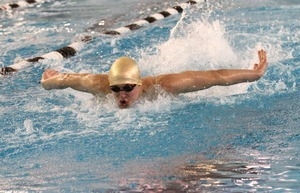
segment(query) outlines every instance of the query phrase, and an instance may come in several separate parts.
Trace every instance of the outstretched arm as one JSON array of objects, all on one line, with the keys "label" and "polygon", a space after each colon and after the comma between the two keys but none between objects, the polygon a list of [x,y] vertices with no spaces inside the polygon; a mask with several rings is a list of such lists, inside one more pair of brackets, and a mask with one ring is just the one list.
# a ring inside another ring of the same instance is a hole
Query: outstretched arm
[{"label": "outstretched arm", "polygon": [[60,89],[71,88],[76,90],[90,93],[94,95],[101,93],[106,93],[110,92],[109,87],[108,79],[108,75],[104,74],[91,74],[85,73],[79,74],[63,73],[59,73],[58,71],[51,69],[46,69],[42,76],[41,83],[44,89],[48,90],[55,89]]},{"label": "outstretched arm", "polygon": [[162,75],[157,77],[157,83],[161,85],[163,89],[169,92],[176,94],[190,92],[209,88],[210,87],[218,85],[221,86],[226,86],[244,82],[250,82],[255,81],[261,78],[265,71],[267,67],[267,61],[266,52],[263,50],[258,51],[259,63],[254,65],[253,69],[223,69],[219,70],[199,71],[186,71],[181,73],[175,74],[170,74]]}]

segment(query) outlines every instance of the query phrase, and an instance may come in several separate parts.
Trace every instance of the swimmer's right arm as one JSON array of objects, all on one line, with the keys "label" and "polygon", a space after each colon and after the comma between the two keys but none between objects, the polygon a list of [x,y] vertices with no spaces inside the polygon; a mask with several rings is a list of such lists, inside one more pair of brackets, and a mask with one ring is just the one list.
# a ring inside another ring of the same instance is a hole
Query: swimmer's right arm
[{"label": "swimmer's right arm", "polygon": [[80,91],[87,92],[95,95],[101,93],[106,93],[110,92],[109,87],[108,79],[108,75],[104,74],[100,74],[78,73],[79,74],[71,73],[61,73],[55,70],[51,69],[46,69],[42,76],[41,83],[44,89],[48,90],[55,89],[60,89],[71,88],[75,90]]}]

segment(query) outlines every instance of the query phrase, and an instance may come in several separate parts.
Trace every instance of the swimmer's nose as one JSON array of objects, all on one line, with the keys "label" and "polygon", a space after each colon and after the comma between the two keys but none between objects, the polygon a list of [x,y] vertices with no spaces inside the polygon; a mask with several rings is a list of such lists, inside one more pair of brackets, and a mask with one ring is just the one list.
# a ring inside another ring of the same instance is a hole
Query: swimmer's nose
[{"label": "swimmer's nose", "polygon": [[126,98],[127,96],[126,92],[124,91],[120,91],[118,95],[119,98]]},{"label": "swimmer's nose", "polygon": [[124,91],[120,91],[119,94],[120,97],[126,97],[127,95],[128,94]]}]

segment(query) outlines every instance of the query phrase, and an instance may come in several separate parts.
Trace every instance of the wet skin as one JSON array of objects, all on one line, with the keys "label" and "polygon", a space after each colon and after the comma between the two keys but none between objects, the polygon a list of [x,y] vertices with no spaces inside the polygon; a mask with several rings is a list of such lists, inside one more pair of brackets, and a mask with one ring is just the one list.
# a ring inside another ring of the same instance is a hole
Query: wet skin
[{"label": "wet skin", "polygon": [[[130,107],[131,104],[139,98],[140,92],[140,86],[138,85],[136,86],[135,86],[133,90],[129,92],[124,91],[124,90],[117,92],[113,92],[113,94],[115,98],[116,102],[121,109],[127,108]],[[116,85],[121,88],[122,88],[126,85],[124,84],[120,85]]]}]

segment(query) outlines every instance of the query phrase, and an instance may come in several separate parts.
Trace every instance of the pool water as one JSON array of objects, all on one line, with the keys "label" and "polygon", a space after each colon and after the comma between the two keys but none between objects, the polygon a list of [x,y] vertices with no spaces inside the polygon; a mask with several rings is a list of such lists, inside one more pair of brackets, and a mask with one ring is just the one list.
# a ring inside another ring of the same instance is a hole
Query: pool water
[{"label": "pool water", "polygon": [[[56,1],[49,0],[29,7],[0,12],[0,66],[4,67],[27,58],[36,57],[68,45],[84,35],[93,35],[93,40],[85,45],[74,57],[62,60],[45,60],[35,63],[12,75],[0,77],[0,192],[279,192],[300,192],[300,103],[300,30],[300,2],[293,0],[231,0],[209,1],[204,4],[190,6],[182,14],[169,17],[127,34],[119,36],[101,35],[103,31],[120,27],[176,5],[181,1],[105,1],[88,0]],[[208,90],[174,96],[163,94],[153,101],[141,100],[129,109],[119,110],[111,97],[98,98],[69,89],[45,91],[39,83],[43,71],[49,67],[66,72],[106,73],[114,59],[124,55],[135,58],[138,62],[143,76],[175,72],[186,70],[229,68],[251,68],[257,61],[257,51],[262,48],[267,51],[269,67],[265,75],[259,81],[226,87],[215,87]]]}]

